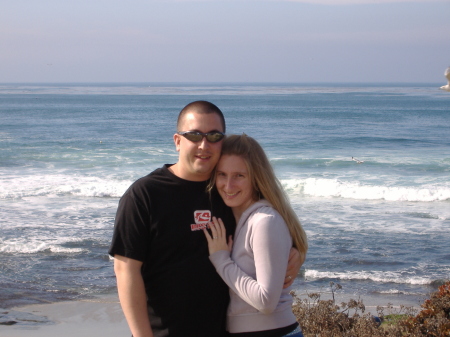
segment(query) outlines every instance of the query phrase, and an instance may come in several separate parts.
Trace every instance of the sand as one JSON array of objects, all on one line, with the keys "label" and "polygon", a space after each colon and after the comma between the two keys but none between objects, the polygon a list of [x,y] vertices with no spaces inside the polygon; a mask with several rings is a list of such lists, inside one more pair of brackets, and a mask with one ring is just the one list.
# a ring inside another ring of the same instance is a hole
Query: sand
[{"label": "sand", "polygon": [[11,309],[0,309],[0,322],[16,321],[17,323],[13,325],[0,325],[0,337],[45,337],[59,336],[68,337],[83,336],[87,337],[94,336],[122,337],[131,335],[119,303],[117,296],[110,296],[89,300],[30,305]]},{"label": "sand", "polygon": [[[95,336],[122,337],[131,335],[116,295],[87,300],[30,305],[9,309],[0,309],[0,337],[47,337],[58,336],[69,337],[82,336],[86,337]],[[376,305],[384,306],[391,302],[397,310],[401,304],[419,308],[418,298],[408,301],[405,297],[391,296],[384,296],[376,297],[364,296],[363,301],[366,306],[366,311],[376,316]],[[336,294],[336,302],[348,301],[349,297]],[[2,325],[9,321],[16,321],[15,325]],[[328,299],[326,295],[321,299]]]}]

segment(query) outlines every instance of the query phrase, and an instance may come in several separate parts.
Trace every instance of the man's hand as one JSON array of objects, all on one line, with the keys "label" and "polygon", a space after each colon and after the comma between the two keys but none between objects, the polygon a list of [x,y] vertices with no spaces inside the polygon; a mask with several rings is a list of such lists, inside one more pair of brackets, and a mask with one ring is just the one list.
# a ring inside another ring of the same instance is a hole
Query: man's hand
[{"label": "man's hand", "polygon": [[306,257],[306,254],[300,254],[300,253],[294,246],[290,251],[288,263],[287,270],[284,282],[283,289],[287,288],[292,285],[300,269],[300,268],[304,262]]}]

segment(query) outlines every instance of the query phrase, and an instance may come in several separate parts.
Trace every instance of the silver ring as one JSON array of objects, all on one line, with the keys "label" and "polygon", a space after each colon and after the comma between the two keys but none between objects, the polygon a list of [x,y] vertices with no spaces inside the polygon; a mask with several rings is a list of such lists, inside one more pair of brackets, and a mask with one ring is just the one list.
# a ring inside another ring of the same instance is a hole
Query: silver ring
[{"label": "silver ring", "polygon": [[219,237],[215,236],[214,235],[213,239],[217,239]]}]

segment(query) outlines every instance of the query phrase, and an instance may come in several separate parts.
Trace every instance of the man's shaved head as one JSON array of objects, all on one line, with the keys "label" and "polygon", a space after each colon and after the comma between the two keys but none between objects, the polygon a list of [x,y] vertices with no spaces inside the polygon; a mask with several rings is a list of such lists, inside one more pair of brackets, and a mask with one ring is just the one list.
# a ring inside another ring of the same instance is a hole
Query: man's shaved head
[{"label": "man's shaved head", "polygon": [[216,113],[220,118],[224,133],[226,132],[226,128],[225,121],[223,114],[219,108],[214,104],[207,101],[197,101],[190,103],[183,108],[179,114],[177,122],[177,131],[187,131],[185,130],[180,130],[180,125],[182,124],[184,116],[188,113],[193,112],[200,114],[207,114]]}]

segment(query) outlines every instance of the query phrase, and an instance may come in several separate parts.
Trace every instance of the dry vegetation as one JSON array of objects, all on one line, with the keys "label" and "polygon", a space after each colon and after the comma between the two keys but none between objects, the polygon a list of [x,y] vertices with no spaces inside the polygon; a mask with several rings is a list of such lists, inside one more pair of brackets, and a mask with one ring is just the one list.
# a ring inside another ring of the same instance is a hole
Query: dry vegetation
[{"label": "dry vegetation", "polygon": [[308,298],[300,299],[294,294],[294,301],[293,310],[302,328],[305,337],[373,337],[384,336],[401,337],[405,336],[420,337],[424,336],[431,337],[450,337],[450,282],[445,283],[422,304],[422,309],[417,315],[417,310],[413,308],[402,306],[398,309],[394,309],[390,304],[386,307],[377,307],[377,317],[365,312],[365,307],[362,300],[353,300],[336,305],[334,298],[334,292],[342,287],[338,284],[330,282],[333,300],[321,300],[318,293],[308,294]]}]

